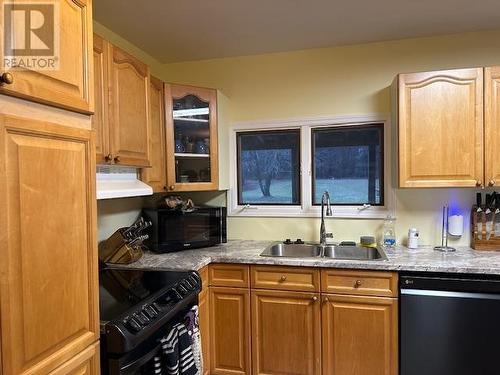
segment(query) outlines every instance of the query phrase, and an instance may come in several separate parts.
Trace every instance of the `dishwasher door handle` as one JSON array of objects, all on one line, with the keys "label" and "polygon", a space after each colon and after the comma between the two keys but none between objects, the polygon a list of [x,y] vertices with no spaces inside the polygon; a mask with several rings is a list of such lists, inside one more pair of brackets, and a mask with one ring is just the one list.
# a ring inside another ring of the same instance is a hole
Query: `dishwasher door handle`
[{"label": "dishwasher door handle", "polygon": [[432,290],[410,289],[400,289],[400,295],[428,296],[437,297],[461,298],[474,299],[481,299],[500,300],[500,294],[482,293],[464,292],[446,291]]}]

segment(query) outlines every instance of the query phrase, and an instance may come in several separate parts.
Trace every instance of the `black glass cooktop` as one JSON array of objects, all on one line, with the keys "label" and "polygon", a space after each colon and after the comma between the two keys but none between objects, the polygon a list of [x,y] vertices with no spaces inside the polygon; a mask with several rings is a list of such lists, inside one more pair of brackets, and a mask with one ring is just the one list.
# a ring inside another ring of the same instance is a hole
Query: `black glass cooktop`
[{"label": "black glass cooktop", "polygon": [[149,271],[129,269],[117,269],[107,268],[100,270],[99,279],[100,318],[101,322],[105,321],[109,321],[120,316],[135,306],[140,305],[152,295],[161,290],[167,290],[180,280],[190,274],[185,271]]}]

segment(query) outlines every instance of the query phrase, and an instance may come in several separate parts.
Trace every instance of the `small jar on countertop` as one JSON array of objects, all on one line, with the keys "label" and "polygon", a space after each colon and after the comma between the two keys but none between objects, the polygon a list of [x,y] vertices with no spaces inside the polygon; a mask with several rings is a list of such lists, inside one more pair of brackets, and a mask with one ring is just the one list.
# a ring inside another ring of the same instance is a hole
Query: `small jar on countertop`
[{"label": "small jar on countertop", "polygon": [[408,231],[408,248],[411,249],[417,249],[418,247],[419,233],[418,229],[414,228],[410,228]]}]

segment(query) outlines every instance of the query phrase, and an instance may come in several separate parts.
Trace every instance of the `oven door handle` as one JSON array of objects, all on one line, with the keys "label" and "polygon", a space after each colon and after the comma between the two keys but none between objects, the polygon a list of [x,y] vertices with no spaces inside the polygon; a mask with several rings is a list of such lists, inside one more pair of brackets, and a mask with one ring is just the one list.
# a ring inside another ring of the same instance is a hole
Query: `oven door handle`
[{"label": "oven door handle", "polygon": [[137,373],[137,370],[148,362],[157,354],[161,347],[161,343],[158,343],[152,350],[145,354],[141,357],[136,359],[132,362],[128,363],[120,369],[120,373],[125,375],[126,374],[132,375]]},{"label": "oven door handle", "polygon": [[444,291],[434,290],[408,289],[401,289],[400,291],[401,295],[427,296],[436,297],[460,298],[471,299],[500,300],[500,294],[485,293],[467,292]]}]

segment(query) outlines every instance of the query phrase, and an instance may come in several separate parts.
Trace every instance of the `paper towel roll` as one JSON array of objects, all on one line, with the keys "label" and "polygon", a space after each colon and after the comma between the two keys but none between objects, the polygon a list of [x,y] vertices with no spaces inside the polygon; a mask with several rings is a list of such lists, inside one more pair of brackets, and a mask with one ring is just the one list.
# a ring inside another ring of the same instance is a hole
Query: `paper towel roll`
[{"label": "paper towel roll", "polygon": [[457,236],[458,237],[463,235],[464,225],[464,219],[462,215],[453,215],[449,217],[448,222],[448,233],[453,236]]}]

